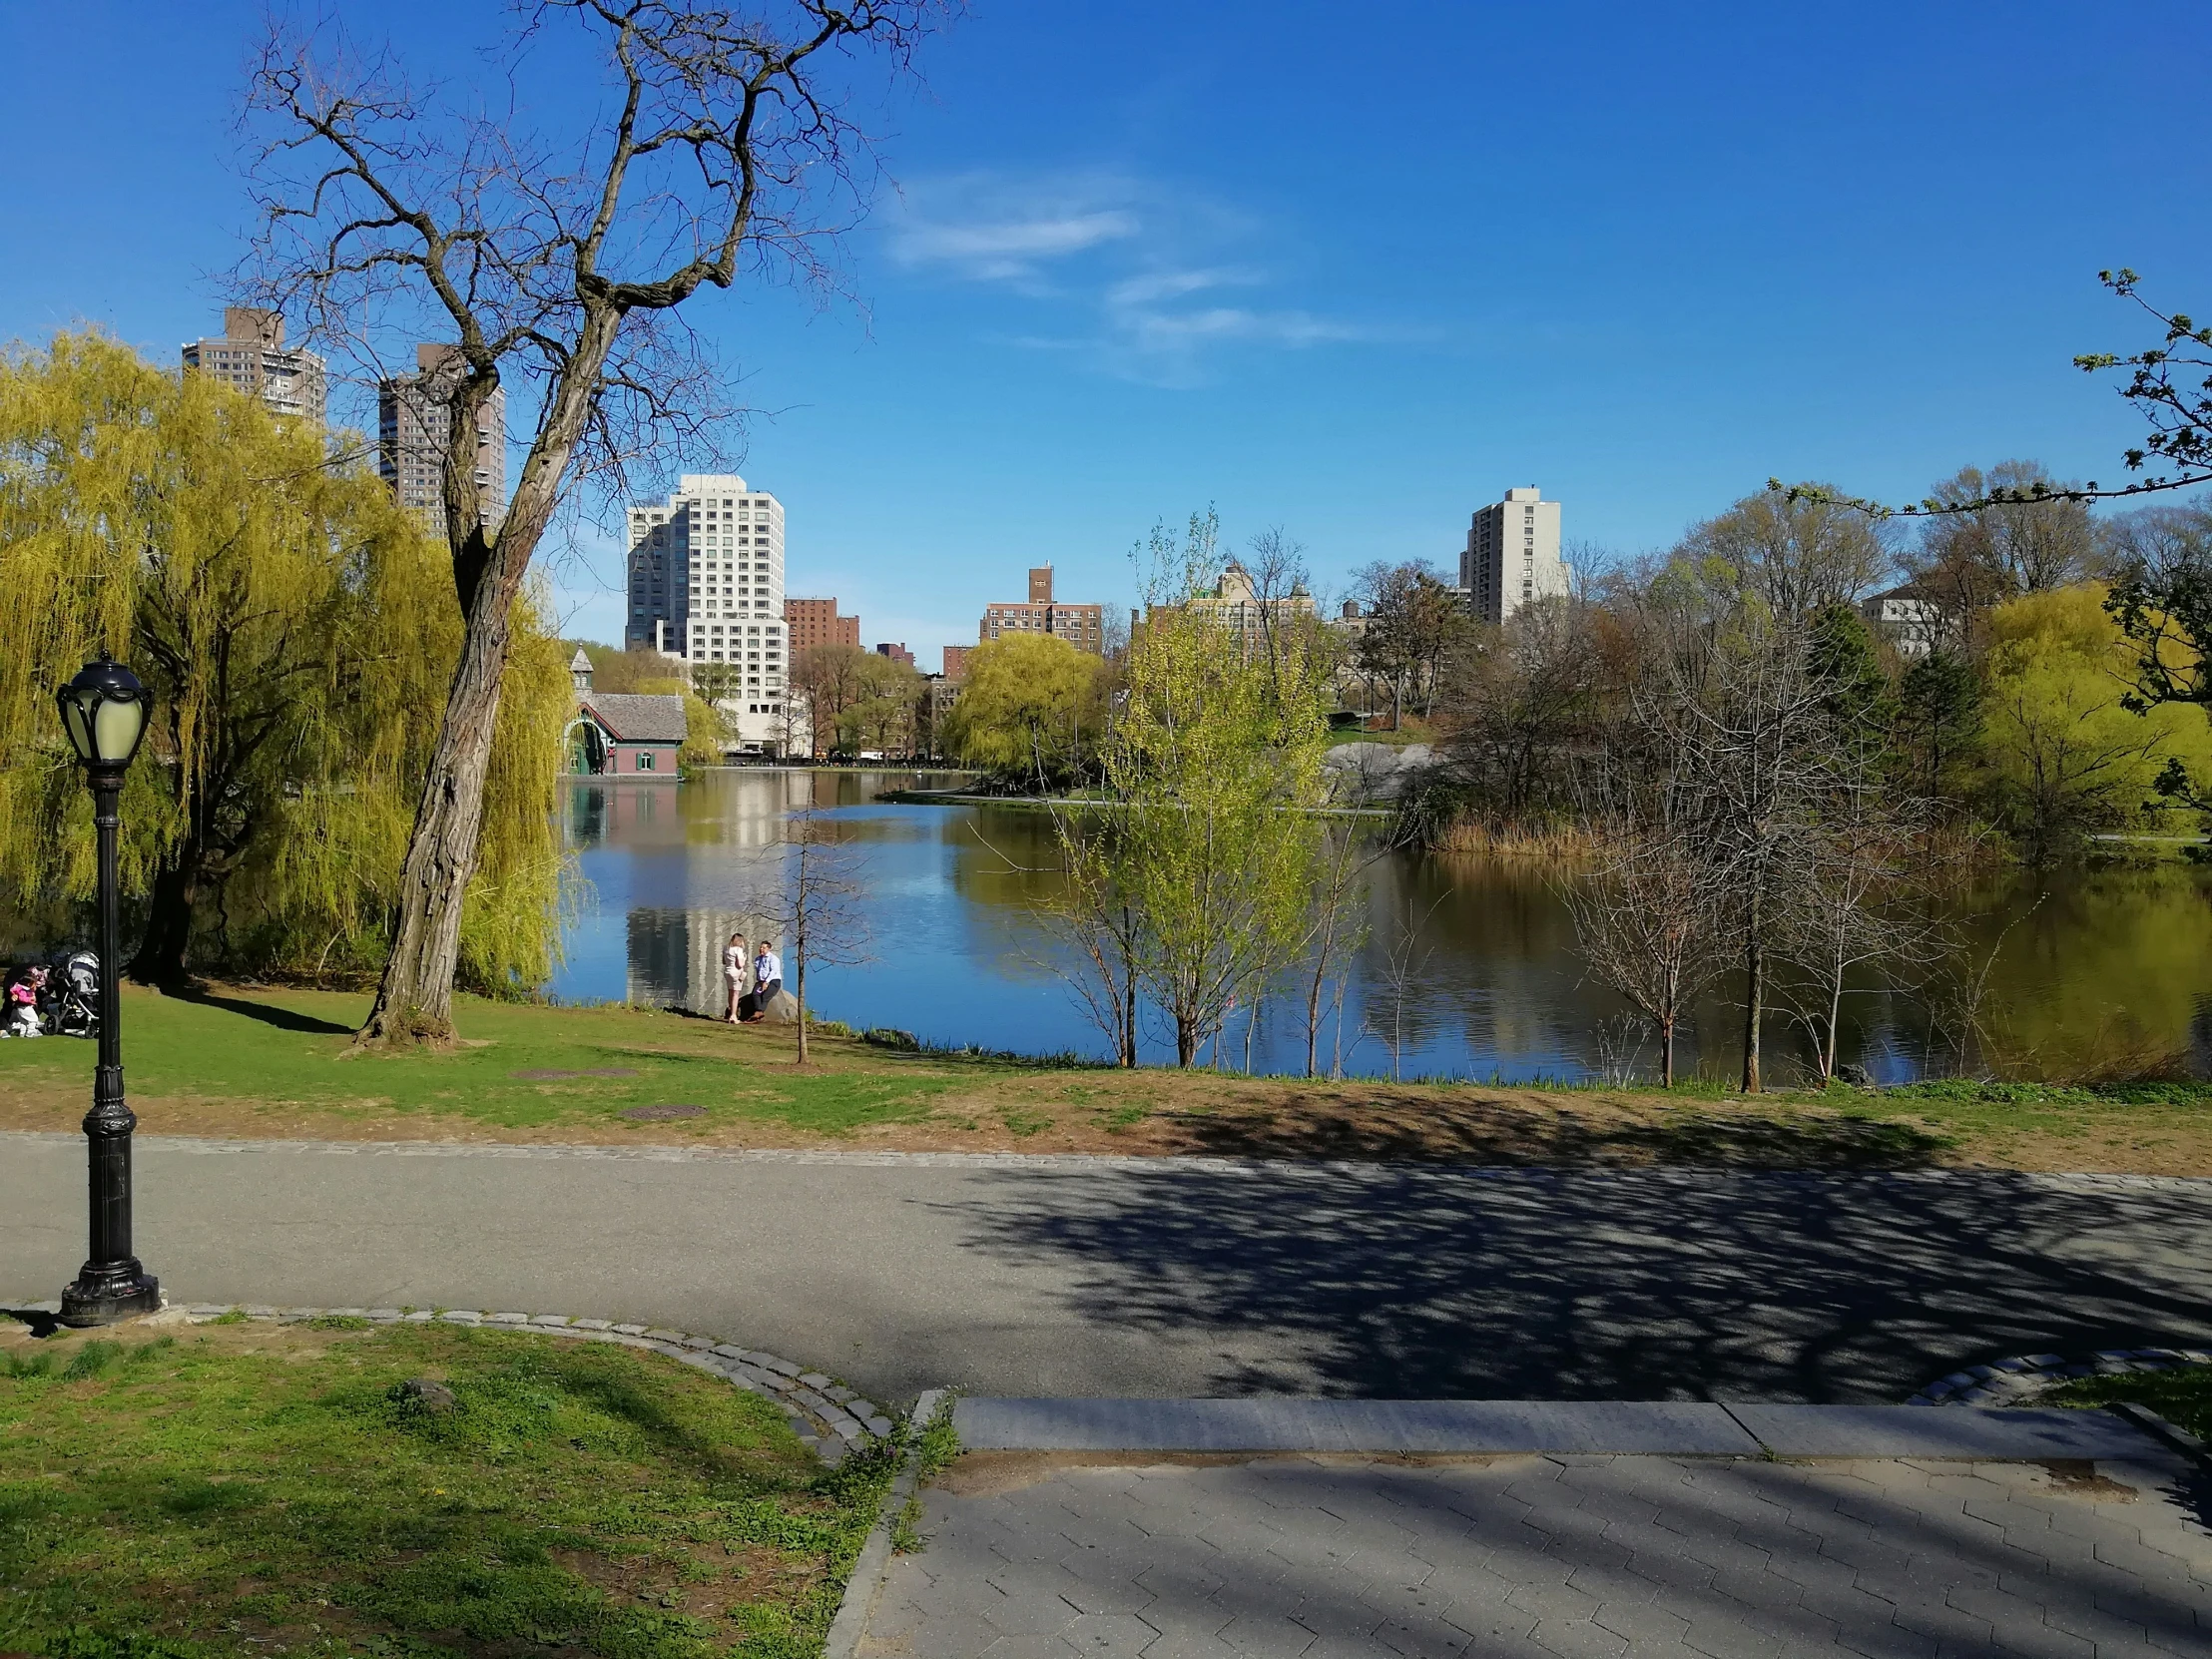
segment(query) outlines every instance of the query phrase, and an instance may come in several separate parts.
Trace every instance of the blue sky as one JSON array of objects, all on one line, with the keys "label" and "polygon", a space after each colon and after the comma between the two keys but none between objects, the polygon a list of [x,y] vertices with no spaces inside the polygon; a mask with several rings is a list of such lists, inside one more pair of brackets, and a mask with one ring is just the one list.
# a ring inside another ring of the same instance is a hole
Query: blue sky
[{"label": "blue sky", "polygon": [[[2147,342],[2134,316],[2095,285],[2099,268],[2132,265],[2155,298],[2212,311],[2212,214],[2198,185],[2201,112],[2212,103],[2212,11],[2190,0],[2064,5],[1481,4],[976,3],[922,54],[927,86],[874,117],[895,180],[849,245],[855,302],[817,306],[783,289],[709,299],[695,308],[759,408],[739,470],[786,502],[791,592],[837,595],[868,641],[905,640],[932,669],[939,645],[970,640],[985,601],[1021,597],[1028,564],[1054,562],[1063,598],[1129,601],[1128,550],[1155,521],[1215,503],[1232,547],[1272,523],[1304,541],[1325,591],[1370,559],[1454,558],[1472,508],[1521,483],[1563,500],[1566,536],[1627,553],[1660,545],[1774,474],[1907,499],[1963,463],[2033,455],[2063,475],[2113,480],[2135,424],[2109,388],[2070,367],[2073,352]],[[210,327],[245,215],[231,120],[262,6],[91,3],[0,11],[0,47],[17,69],[0,110],[0,334],[30,341],[91,318],[164,360]],[[326,2],[428,71],[473,74],[456,41],[494,39],[507,13],[486,0]],[[571,632],[617,638],[619,553],[604,535],[554,564]],[[558,87],[533,105],[550,126]]]}]

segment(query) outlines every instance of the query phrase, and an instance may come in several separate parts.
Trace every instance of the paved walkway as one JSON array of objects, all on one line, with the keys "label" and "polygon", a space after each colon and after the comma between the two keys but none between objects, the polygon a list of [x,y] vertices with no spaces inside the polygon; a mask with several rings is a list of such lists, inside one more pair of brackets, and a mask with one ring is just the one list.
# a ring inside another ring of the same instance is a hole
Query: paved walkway
[{"label": "paved walkway", "polygon": [[2063,1659],[2197,1659],[2212,1654],[2212,1553],[2202,1476],[2152,1442],[2119,1439],[2101,1460],[1998,1461],[1890,1456],[1821,1461],[1563,1452],[1410,1461],[1350,1454],[1170,1461],[1123,1453],[972,1452],[924,1500],[925,1551],[894,1558],[858,1645],[861,1659],[1792,1659],[1804,1655],[1921,1659],[2003,1653]]},{"label": "paved walkway", "polygon": [[[940,1383],[993,1394],[1289,1394],[1465,1397],[1895,1400],[1963,1364],[2022,1353],[2212,1344],[2212,1182],[2005,1175],[1576,1174],[1110,1159],[865,1155],[742,1155],[641,1150],[193,1142],[142,1136],[138,1156],[138,1247],[174,1300],[313,1306],[490,1307],[621,1320],[716,1334],[840,1374],[870,1396],[899,1402]],[[47,1299],[75,1272],[83,1254],[82,1143],[77,1136],[0,1135],[0,1295]]]}]

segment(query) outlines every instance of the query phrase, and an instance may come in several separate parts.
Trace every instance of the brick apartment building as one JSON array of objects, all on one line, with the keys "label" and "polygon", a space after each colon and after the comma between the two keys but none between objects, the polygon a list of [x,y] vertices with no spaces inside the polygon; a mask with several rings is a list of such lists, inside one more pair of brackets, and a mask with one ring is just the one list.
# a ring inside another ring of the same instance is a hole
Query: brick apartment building
[{"label": "brick apartment building", "polygon": [[1075,648],[1095,654],[1103,654],[1103,606],[1095,604],[1079,605],[1056,602],[1053,595],[1053,568],[1049,565],[1028,570],[1029,596],[1026,603],[988,605],[979,626],[979,643],[988,643],[1008,634],[1034,633],[1062,639]]},{"label": "brick apartment building", "polygon": [[858,649],[860,642],[859,619],[855,616],[838,616],[836,599],[790,598],[785,601],[785,615],[791,653],[794,657],[816,646],[840,645]]}]

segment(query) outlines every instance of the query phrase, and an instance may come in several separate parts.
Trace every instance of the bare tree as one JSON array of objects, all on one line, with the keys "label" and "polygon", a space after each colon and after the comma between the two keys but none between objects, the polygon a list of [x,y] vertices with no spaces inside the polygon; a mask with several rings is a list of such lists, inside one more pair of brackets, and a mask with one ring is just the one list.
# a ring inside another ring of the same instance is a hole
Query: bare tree
[{"label": "bare tree", "polygon": [[1777,991],[1813,1040],[1817,1073],[1824,1085],[1836,1076],[1843,1005],[1855,972],[1912,965],[1931,966],[1946,955],[1942,931],[1927,910],[1913,903],[1926,884],[1915,880],[1921,820],[1910,804],[1885,802],[1870,781],[1852,784],[1833,795],[1816,830],[1800,876],[1788,898],[1778,951],[1793,972],[1778,976]]},{"label": "bare tree", "polygon": [[1422,943],[1423,930],[1441,897],[1417,920],[1400,917],[1369,1004],[1362,1017],[1365,1028],[1382,1042],[1390,1056],[1392,1081],[1401,1080],[1407,1017],[1415,989],[1425,973],[1434,947]]},{"label": "bare tree", "polygon": [[1248,556],[1243,562],[1259,612],[1261,646],[1271,685],[1277,687],[1280,698],[1283,667],[1289,658],[1285,633],[1305,622],[1297,614],[1295,602],[1309,600],[1311,574],[1304,545],[1288,535],[1279,525],[1265,529],[1250,540]]},{"label": "bare tree", "polygon": [[1855,603],[1883,580],[1892,567],[1889,525],[1850,506],[1815,493],[1821,487],[1808,485],[1801,495],[1775,487],[1740,500],[1726,512],[1691,529],[1677,553],[1693,564],[1717,560],[1735,593],[1756,598],[1779,620],[1802,619],[1829,605]]},{"label": "bare tree", "polygon": [[859,855],[833,823],[809,805],[788,816],[782,847],[779,884],[760,893],[750,908],[780,928],[791,947],[799,1065],[810,1060],[807,982],[811,967],[855,965],[869,959],[863,884],[859,877]]},{"label": "bare tree", "polygon": [[1081,821],[1055,804],[1051,809],[1065,882],[1042,911],[1046,925],[1074,946],[1079,959],[1074,972],[1062,971],[1076,1002],[1113,1045],[1118,1063],[1127,1069],[1138,1065],[1137,1022],[1148,942],[1143,906],[1121,877],[1122,861],[1111,841],[1127,828],[1113,813],[1091,814]]},{"label": "bare tree", "polygon": [[[1333,975],[1342,983],[1345,968],[1368,938],[1365,918],[1349,913],[1361,879],[1389,845],[1386,837],[1364,838],[1357,820],[1346,819],[1322,828],[1324,846],[1310,900],[1308,933],[1303,946],[1307,978],[1304,1017],[1306,1041],[1306,1077],[1315,1077],[1318,1069],[1318,1034],[1322,1026],[1325,992]],[[1336,1000],[1341,1055],[1342,989]]]},{"label": "bare tree", "polygon": [[1649,1023],[1658,1042],[1662,1087],[1673,1087],[1678,1027],[1698,995],[1727,966],[1725,866],[1693,794],[1678,783],[1660,756],[1611,757],[1582,781],[1583,809],[1603,850],[1597,868],[1561,887],[1581,952],[1592,973],[1628,1000]]},{"label": "bare tree", "polygon": [[1638,692],[1639,720],[1682,757],[1681,783],[1692,792],[1714,856],[1723,868],[1746,981],[1742,1090],[1761,1092],[1761,1030],[1769,990],[1770,950],[1785,916],[1784,896],[1801,871],[1817,805],[1830,787],[1833,685],[1812,669],[1810,636],[1801,624],[1777,619],[1762,606],[1744,606],[1720,630],[1700,633],[1660,655],[1661,674]]},{"label": "bare tree", "polygon": [[1956,513],[1931,518],[1924,528],[1917,565],[1919,580],[1947,592],[1974,593],[1984,604],[2026,592],[2039,592],[2069,585],[2091,574],[2098,559],[2095,532],[2086,505],[2061,493],[2071,487],[2053,479],[2046,466],[2031,460],[2005,460],[1984,471],[1969,465],[1934,487],[1935,498],[1980,502]]},{"label": "bare tree", "polygon": [[[602,473],[619,485],[623,464],[656,440],[712,449],[722,421],[709,354],[678,313],[701,288],[730,288],[744,276],[830,281],[834,238],[870,185],[870,146],[843,110],[839,65],[867,47],[901,70],[936,12],[929,0],[782,0],[777,16],[686,0],[544,0],[523,10],[512,69],[557,57],[555,32],[574,26],[602,56],[614,97],[563,139],[517,132],[526,93],[504,112],[446,105],[390,68],[274,34],[254,74],[248,110],[265,136],[252,168],[263,223],[246,282],[264,302],[301,306],[316,337],[358,350],[405,320],[453,341],[437,391],[446,412],[440,496],[465,634],[402,869],[389,957],[363,1039],[447,1035],[465,891],[475,864],[487,766],[511,636],[511,610],[538,542],[578,479]],[[537,420],[505,511],[483,498],[478,478],[479,417],[509,378],[538,391]]]}]

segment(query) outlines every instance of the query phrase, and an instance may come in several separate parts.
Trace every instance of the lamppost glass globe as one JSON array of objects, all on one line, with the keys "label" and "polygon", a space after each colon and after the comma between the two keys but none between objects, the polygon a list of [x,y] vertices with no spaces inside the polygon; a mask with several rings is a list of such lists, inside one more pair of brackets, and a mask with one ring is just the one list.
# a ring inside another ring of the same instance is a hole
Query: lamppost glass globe
[{"label": "lamppost glass globe", "polygon": [[143,736],[146,723],[146,691],[133,672],[103,655],[83,668],[57,695],[64,729],[81,762],[89,766],[123,768],[129,765]]}]

